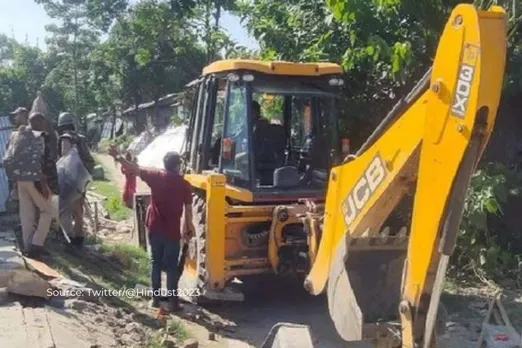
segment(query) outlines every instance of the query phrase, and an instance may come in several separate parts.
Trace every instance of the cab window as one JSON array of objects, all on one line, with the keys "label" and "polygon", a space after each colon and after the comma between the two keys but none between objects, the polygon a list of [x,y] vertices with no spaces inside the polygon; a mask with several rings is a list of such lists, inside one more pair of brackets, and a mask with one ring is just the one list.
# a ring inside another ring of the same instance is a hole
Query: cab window
[{"label": "cab window", "polygon": [[246,116],[247,112],[246,104],[247,102],[246,87],[239,82],[231,82],[228,107],[226,114],[228,118],[222,142],[222,153],[223,173],[227,176],[230,183],[240,186],[244,186],[248,185],[250,178],[249,172],[250,166],[249,145],[249,141]]}]

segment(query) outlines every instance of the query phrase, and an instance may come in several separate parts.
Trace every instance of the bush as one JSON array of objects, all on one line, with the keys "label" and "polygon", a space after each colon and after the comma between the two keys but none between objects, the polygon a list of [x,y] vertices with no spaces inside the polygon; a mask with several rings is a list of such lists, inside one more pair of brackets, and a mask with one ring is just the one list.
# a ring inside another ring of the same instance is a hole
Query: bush
[{"label": "bush", "polygon": [[98,152],[103,153],[107,152],[107,151],[109,147],[112,143],[110,139],[106,138],[103,138],[99,143],[98,148]]},{"label": "bush", "polygon": [[510,201],[518,198],[522,182],[520,176],[501,165],[493,164],[484,169],[479,170],[473,175],[465,202],[465,208],[460,228],[460,235],[453,258],[452,272],[457,275],[471,273],[482,278],[501,279],[518,276],[519,270],[519,261],[522,255],[522,246],[515,242],[519,239],[518,231],[511,228],[505,222],[506,217],[505,208],[509,207]]},{"label": "bush", "polygon": [[123,150],[127,150],[127,149],[133,140],[133,136],[129,135],[122,135],[120,136],[119,136],[114,139],[114,143],[119,149]]},{"label": "bush", "polygon": [[121,135],[113,139],[111,139],[105,138],[100,141],[98,148],[99,152],[103,153],[107,151],[110,145],[114,145],[118,147],[119,149],[123,151],[127,150],[127,149],[133,140],[134,137],[131,135]]}]

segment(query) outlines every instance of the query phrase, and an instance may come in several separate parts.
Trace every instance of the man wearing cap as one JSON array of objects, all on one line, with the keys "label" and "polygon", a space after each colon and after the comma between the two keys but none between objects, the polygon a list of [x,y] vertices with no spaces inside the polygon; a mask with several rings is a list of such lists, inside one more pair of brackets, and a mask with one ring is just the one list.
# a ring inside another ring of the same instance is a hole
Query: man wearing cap
[{"label": "man wearing cap", "polygon": [[[74,124],[74,119],[70,113],[62,112],[59,117],[57,128],[59,136],[59,153],[60,157],[64,155],[68,152],[68,148],[75,146],[79,156],[88,172],[92,175],[95,165],[95,161],[89,150],[86,137],[78,133]],[[60,207],[60,221],[62,227],[69,237],[73,246],[81,248],[84,242],[83,222],[85,198],[85,192],[83,195],[66,207]]]},{"label": "man wearing cap", "polygon": [[22,125],[27,125],[29,113],[27,109],[24,107],[18,107],[16,110],[11,113],[11,122],[13,125],[15,129],[17,129]]},{"label": "man wearing cap", "polygon": [[[159,292],[161,288],[161,272],[164,266],[167,270],[167,288],[169,292],[169,304],[172,311],[181,310],[176,292],[180,275],[177,269],[181,238],[187,240],[194,229],[192,221],[192,200],[191,185],[179,174],[181,161],[179,154],[175,152],[168,152],[163,159],[165,170],[157,170],[141,168],[137,164],[125,159],[114,146],[110,146],[109,152],[122,166],[126,172],[139,175],[144,182],[148,184],[151,189],[151,199],[147,210],[146,221],[149,242],[151,249],[151,259],[152,267],[151,274],[152,288],[154,292],[152,297],[151,306],[155,308],[159,307]],[[185,213],[184,225],[181,229],[181,219],[183,212]]]}]

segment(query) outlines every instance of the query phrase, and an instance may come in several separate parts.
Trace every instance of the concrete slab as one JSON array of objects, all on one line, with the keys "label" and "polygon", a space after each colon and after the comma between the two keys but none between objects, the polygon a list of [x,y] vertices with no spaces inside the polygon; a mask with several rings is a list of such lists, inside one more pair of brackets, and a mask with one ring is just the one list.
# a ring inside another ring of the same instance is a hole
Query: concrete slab
[{"label": "concrete slab", "polygon": [[16,270],[25,269],[26,265],[24,260],[20,253],[17,250],[15,246],[16,241],[9,241],[3,238],[0,242],[0,287],[7,287],[12,271]]},{"label": "concrete slab", "polygon": [[10,273],[7,285],[7,292],[27,296],[33,296],[48,299],[50,294],[49,290],[52,289],[51,285],[46,281],[31,271],[24,269],[18,269],[20,270],[15,270]]},{"label": "concrete slab", "polygon": [[48,319],[47,315],[48,311],[44,308],[24,308],[23,311],[25,322],[25,328],[27,335],[28,342],[37,342],[36,347],[48,348],[52,348],[56,347],[53,338],[51,330],[48,324]]},{"label": "concrete slab", "polygon": [[0,344],[2,347],[19,348],[26,348],[29,342],[26,329],[25,328],[25,320],[22,306],[18,303],[14,303],[7,306],[0,307]]},{"label": "concrete slab", "polygon": [[35,347],[42,348],[90,348],[94,346],[107,347],[115,347],[119,346],[108,328],[101,327],[97,328],[85,322],[85,318],[80,318],[71,313],[64,310],[59,310],[51,307],[33,308],[28,307],[24,308],[18,303],[13,303],[6,306],[0,307],[0,347],[19,348]]}]

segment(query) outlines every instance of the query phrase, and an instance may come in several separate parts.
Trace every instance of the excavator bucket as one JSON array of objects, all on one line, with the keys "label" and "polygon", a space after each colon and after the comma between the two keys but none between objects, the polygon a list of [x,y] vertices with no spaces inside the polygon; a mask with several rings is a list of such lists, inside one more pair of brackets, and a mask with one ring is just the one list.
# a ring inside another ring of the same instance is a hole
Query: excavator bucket
[{"label": "excavator bucket", "polygon": [[309,326],[286,323],[277,323],[271,330],[261,347],[262,348],[314,348],[312,337]]},{"label": "excavator bucket", "polygon": [[[381,330],[380,325],[369,326],[364,324],[371,323],[388,322],[398,320],[397,308],[399,303],[402,275],[405,256],[404,246],[398,246],[396,250],[347,250],[350,243],[349,239],[344,243],[340,243],[330,270],[327,292],[329,311],[338,332],[343,339],[351,342],[364,340],[370,337],[376,337],[375,332]],[[382,328],[382,332],[378,336],[388,335],[388,328]]]}]

